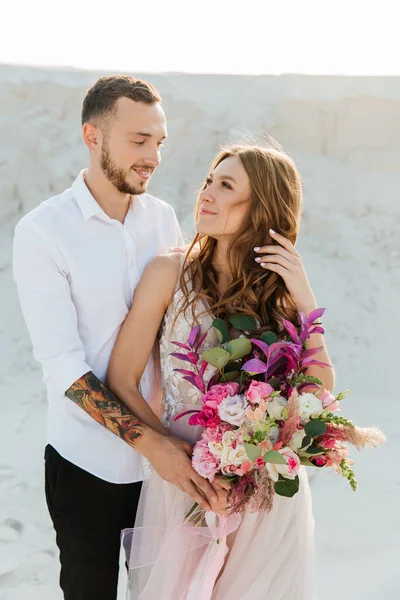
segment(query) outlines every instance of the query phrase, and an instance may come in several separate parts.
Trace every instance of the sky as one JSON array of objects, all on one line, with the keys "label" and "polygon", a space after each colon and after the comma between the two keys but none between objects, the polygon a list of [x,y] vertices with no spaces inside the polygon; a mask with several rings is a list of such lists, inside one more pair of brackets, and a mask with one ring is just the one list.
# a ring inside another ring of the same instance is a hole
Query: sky
[{"label": "sky", "polygon": [[7,9],[2,11],[2,25],[0,39],[0,63],[4,63],[132,72],[164,72],[270,74],[291,73],[365,75],[400,75],[400,39],[397,15],[400,7],[397,0],[229,0],[70,0],[63,2],[51,0],[7,0]]}]

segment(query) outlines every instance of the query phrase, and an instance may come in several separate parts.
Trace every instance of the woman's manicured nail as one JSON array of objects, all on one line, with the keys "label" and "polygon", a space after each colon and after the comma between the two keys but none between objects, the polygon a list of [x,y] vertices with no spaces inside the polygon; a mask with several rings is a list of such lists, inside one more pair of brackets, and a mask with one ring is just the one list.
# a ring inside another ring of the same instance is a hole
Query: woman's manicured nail
[{"label": "woman's manicured nail", "polygon": [[262,267],[265,267],[266,263],[260,263]]},{"label": "woman's manicured nail", "polygon": [[256,252],[260,251],[260,247],[255,247],[254,250]]},{"label": "woman's manicured nail", "polygon": [[257,262],[259,262],[263,259],[260,257],[259,257],[255,258],[256,263]]},{"label": "woman's manicured nail", "polygon": [[269,231],[271,234],[272,235],[274,235],[276,232],[271,228]]}]

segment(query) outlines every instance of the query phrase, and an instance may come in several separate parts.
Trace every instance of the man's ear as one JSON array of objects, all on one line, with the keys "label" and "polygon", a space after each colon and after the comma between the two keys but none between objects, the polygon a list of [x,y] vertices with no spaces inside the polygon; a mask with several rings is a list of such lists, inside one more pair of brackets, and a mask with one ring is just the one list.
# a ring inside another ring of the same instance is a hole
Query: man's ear
[{"label": "man's ear", "polygon": [[89,149],[90,150],[95,152],[98,151],[101,140],[101,130],[94,125],[90,123],[84,123],[82,130],[83,138],[84,142]]}]

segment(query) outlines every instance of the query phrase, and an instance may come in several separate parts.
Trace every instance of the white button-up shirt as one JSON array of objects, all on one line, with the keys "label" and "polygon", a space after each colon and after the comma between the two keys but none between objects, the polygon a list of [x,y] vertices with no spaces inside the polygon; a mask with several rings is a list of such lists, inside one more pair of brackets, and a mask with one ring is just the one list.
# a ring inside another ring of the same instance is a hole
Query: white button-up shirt
[{"label": "white button-up shirt", "polygon": [[[91,371],[104,382],[111,352],[119,330],[130,308],[135,288],[145,267],[152,258],[174,246],[182,245],[182,236],[173,208],[164,202],[147,194],[134,197],[124,223],[109,218],[92,196],[85,183],[83,170],[70,189],[44,202],[22,218],[15,229],[13,268],[22,310],[32,342],[34,356],[42,365],[49,401],[48,442],[66,459],[103,480],[116,483],[127,483],[142,480],[141,457],[125,442],[98,423],[65,395],[65,391],[84,374]],[[148,375],[152,366],[150,362],[146,369]]]}]

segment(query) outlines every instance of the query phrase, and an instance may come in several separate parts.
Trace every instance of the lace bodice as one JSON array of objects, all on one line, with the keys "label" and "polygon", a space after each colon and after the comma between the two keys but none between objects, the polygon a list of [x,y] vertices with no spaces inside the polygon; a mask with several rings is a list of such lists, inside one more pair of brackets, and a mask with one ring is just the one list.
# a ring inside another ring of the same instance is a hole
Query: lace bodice
[{"label": "lace bodice", "polygon": [[[195,371],[195,367],[189,363],[182,361],[170,355],[174,352],[179,352],[180,348],[170,342],[174,341],[186,343],[192,329],[195,325],[190,308],[187,315],[181,313],[175,321],[183,297],[183,293],[178,284],[171,302],[165,314],[160,330],[159,353],[161,372],[162,402],[162,415],[161,419],[164,426],[170,430],[171,435],[184,440],[193,445],[201,436],[202,428],[189,425],[187,415],[174,422],[174,417],[181,412],[188,410],[201,403],[201,392],[191,384],[183,379],[183,375],[173,370],[178,368]],[[210,312],[205,312],[206,308],[203,302],[199,300],[196,310],[201,328],[201,336],[207,332],[204,342],[198,350],[200,354],[210,347],[218,345],[218,338],[212,326],[214,318]],[[143,478],[148,481],[151,477],[152,467],[146,458],[142,457]],[[208,366],[203,377],[207,383],[215,371],[214,367]]]},{"label": "lace bodice", "polygon": [[[190,308],[187,315],[181,313],[174,324],[184,294],[178,287],[165,315],[161,330],[160,347],[160,358],[162,378],[163,398],[164,409],[163,420],[165,426],[170,426],[174,416],[183,410],[189,410],[191,405],[199,404],[201,400],[201,392],[189,383],[184,380],[182,374],[173,371],[177,368],[191,370],[195,370],[194,366],[170,355],[174,352],[179,352],[179,348],[170,342],[175,341],[187,343],[192,328],[197,325],[194,323]],[[198,350],[200,354],[208,348],[218,344],[218,339],[212,327],[213,316],[209,313],[205,313],[199,319],[202,335],[208,331],[205,341]],[[208,366],[204,375],[204,380],[208,381],[215,371],[214,367]],[[196,315],[200,315],[206,309],[201,300],[196,308]]]}]

